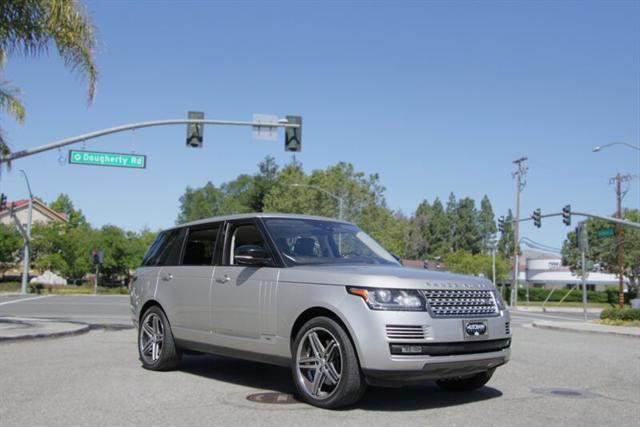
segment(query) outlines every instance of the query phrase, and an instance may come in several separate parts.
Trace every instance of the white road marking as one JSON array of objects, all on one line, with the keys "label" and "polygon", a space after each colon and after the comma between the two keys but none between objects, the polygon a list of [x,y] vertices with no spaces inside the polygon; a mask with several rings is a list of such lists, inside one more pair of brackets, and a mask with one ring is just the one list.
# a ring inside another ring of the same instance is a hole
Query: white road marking
[{"label": "white road marking", "polygon": [[34,297],[29,297],[16,300],[8,301],[0,303],[0,306],[5,305],[16,303],[20,302],[37,300],[39,299],[51,297],[53,295],[46,295],[42,296]]}]

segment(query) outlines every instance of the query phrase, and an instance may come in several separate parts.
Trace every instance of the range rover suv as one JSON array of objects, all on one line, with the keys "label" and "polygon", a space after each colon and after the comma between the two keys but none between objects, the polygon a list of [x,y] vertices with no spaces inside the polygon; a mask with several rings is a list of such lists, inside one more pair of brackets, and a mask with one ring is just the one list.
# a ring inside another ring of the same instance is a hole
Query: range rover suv
[{"label": "range rover suv", "polygon": [[362,396],[367,384],[395,386],[434,379],[442,388],[464,390],[482,387],[491,377],[497,367],[506,363],[510,355],[510,316],[495,288],[486,279],[402,267],[394,257],[354,224],[326,218],[298,215],[270,214],[247,214],[206,219],[178,226],[161,232],[146,254],[132,281],[130,299],[133,321],[138,330],[138,349],[142,365],[149,370],[169,370],[179,367],[183,351],[197,351],[270,363],[290,367],[299,398],[318,407],[333,408],[353,404]]}]

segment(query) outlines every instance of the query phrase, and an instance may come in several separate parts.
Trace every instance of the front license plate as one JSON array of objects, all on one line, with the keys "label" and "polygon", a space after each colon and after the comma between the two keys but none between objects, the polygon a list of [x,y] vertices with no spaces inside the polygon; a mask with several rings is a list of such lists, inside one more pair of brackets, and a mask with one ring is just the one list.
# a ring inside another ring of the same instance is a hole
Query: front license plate
[{"label": "front license plate", "polygon": [[488,324],[487,320],[463,320],[463,325],[464,335],[466,339],[480,339],[488,337]]}]

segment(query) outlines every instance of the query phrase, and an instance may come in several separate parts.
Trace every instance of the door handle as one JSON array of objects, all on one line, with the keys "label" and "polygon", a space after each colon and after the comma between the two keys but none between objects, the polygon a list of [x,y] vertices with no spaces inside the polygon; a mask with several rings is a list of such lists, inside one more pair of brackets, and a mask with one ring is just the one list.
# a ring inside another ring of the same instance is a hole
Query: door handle
[{"label": "door handle", "polygon": [[165,281],[171,281],[173,279],[173,275],[169,273],[170,274],[166,274],[162,276],[162,280]]},{"label": "door handle", "polygon": [[219,283],[226,283],[230,281],[232,279],[227,275],[225,273],[225,275],[217,277],[216,280]]}]

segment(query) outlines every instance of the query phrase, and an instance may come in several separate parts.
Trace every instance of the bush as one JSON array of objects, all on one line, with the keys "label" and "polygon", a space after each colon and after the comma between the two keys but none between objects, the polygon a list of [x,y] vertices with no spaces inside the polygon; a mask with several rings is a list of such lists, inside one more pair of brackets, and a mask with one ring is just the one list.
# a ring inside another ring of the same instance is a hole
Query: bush
[{"label": "bush", "polygon": [[636,321],[640,321],[640,309],[634,308],[622,308],[624,309],[616,308],[607,308],[602,311],[600,317],[601,319],[606,320]]}]

